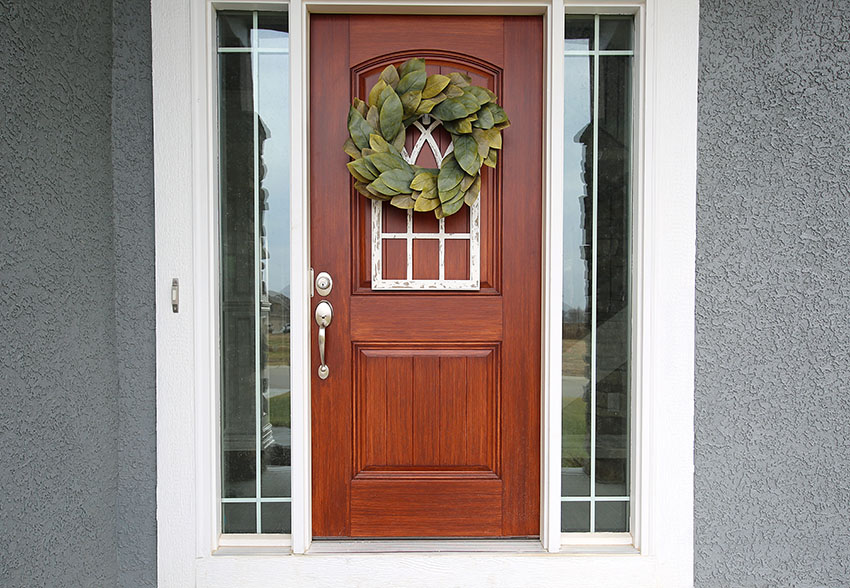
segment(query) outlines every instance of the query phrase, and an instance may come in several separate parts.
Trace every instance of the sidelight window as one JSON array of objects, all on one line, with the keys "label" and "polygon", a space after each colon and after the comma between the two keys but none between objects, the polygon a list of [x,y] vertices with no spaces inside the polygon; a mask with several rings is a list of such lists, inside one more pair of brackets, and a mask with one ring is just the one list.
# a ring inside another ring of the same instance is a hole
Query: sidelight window
[{"label": "sidelight window", "polygon": [[290,164],[289,41],[287,12],[219,12],[217,25],[218,82],[220,279],[221,437],[221,528],[224,533],[291,533],[290,353]]},{"label": "sidelight window", "polygon": [[566,18],[564,49],[565,101],[564,119],[563,284],[562,307],[562,393],[561,524],[563,532],[630,532],[631,480],[631,419],[632,257],[630,247],[632,176],[632,102],[634,43],[634,24],[632,16],[571,15]]}]

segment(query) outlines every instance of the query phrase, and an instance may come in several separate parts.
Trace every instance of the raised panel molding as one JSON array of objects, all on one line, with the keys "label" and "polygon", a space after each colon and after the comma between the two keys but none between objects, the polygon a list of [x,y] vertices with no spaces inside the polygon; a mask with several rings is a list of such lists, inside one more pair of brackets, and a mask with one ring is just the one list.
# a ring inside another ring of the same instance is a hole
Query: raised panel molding
[{"label": "raised panel molding", "polygon": [[354,410],[355,420],[355,478],[494,478],[498,476],[499,410],[500,390],[498,370],[499,345],[433,348],[433,343],[424,348],[421,343],[389,346],[355,346]]}]

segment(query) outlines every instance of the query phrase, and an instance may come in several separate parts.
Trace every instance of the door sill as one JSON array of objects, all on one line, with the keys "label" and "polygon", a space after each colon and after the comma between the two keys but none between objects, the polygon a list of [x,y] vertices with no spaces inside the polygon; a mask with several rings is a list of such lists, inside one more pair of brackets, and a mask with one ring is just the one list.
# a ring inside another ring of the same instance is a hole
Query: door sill
[{"label": "door sill", "polygon": [[541,553],[545,552],[539,539],[447,539],[353,539],[335,540],[315,539],[307,551],[308,555],[361,553],[368,554],[409,553]]}]

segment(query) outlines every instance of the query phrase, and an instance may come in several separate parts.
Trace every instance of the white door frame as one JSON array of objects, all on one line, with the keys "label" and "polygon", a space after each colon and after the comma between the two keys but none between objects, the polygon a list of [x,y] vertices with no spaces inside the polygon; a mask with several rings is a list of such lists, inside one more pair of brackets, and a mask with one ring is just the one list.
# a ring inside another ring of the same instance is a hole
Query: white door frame
[{"label": "white door frame", "polygon": [[[293,0],[289,2],[291,49],[292,99],[292,317],[292,328],[293,508],[291,549],[288,536],[264,536],[243,541],[222,541],[219,534],[217,371],[217,314],[216,212],[212,197],[216,174],[212,30],[213,8],[267,9],[281,3],[201,0],[152,0],[153,48],[157,310],[157,459],[158,577],[161,585],[244,586],[299,583],[305,585],[373,585],[403,581],[407,585],[536,585],[573,579],[582,586],[691,586],[693,553],[693,351],[696,165],[696,109],[698,0],[599,1],[579,4],[557,0],[469,0],[415,1]],[[545,20],[547,97],[546,102],[543,305],[541,550],[537,554],[496,552],[454,553],[319,554],[310,548],[309,314],[307,168],[307,81],[308,19],[311,12],[355,12],[543,14]],[[601,535],[586,538],[587,546],[561,549],[559,481],[560,449],[561,206],[563,141],[563,71],[560,50],[565,12],[638,12],[644,23],[642,85],[636,102],[643,121],[637,134],[640,204],[635,210],[636,321],[638,350],[634,369],[638,387],[634,409],[635,480],[632,492],[635,534],[628,550]],[[179,278],[181,308],[173,314],[170,302],[172,278]]]}]

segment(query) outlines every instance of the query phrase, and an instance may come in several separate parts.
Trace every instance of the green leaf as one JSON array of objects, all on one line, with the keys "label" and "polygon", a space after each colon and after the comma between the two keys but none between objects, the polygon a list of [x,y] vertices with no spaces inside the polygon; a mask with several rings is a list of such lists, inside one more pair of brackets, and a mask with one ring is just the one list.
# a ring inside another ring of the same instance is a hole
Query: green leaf
[{"label": "green leaf", "polygon": [[358,159],[362,157],[362,155],[360,151],[355,144],[353,140],[349,137],[345,142],[343,146],[344,152],[354,159]]},{"label": "green leaf", "polygon": [[411,182],[410,186],[412,190],[422,191],[436,183],[436,177],[432,173],[425,171],[417,173]]},{"label": "green leaf", "polygon": [[366,120],[369,125],[376,131],[378,130],[379,122],[379,114],[378,109],[374,106],[370,106],[366,116]]},{"label": "green leaf", "polygon": [[472,135],[479,143],[485,145],[489,148],[501,149],[502,145],[502,139],[501,132],[496,129],[490,129],[486,130],[480,129],[473,129]]},{"label": "green leaf", "polygon": [[464,202],[463,195],[459,193],[456,197],[451,200],[452,201],[442,203],[442,209],[444,216],[449,216],[455,213],[463,206]]},{"label": "green leaf", "polygon": [[403,108],[403,112],[406,114],[415,114],[421,101],[421,92],[417,91],[409,91],[401,96],[401,100]]},{"label": "green leaf", "polygon": [[396,87],[395,90],[400,96],[410,91],[421,92],[425,87],[427,75],[424,69],[411,71],[403,76]]},{"label": "green leaf", "polygon": [[473,183],[465,193],[464,196],[464,201],[468,206],[472,206],[478,198],[480,193],[481,181],[480,175],[475,177],[475,181]]},{"label": "green leaf", "polygon": [[356,110],[365,118],[368,110],[368,105],[357,97],[355,97],[353,101],[353,105]]},{"label": "green leaf", "polygon": [[444,95],[445,93],[448,98],[455,98],[459,97],[463,95],[463,89],[456,85],[450,83],[443,91]]},{"label": "green leaf", "polygon": [[399,70],[399,74],[402,78],[409,73],[413,71],[425,71],[426,67],[424,59],[420,58],[414,58],[405,62],[400,66]]},{"label": "green leaf", "polygon": [[450,82],[450,77],[439,74],[435,74],[427,77],[425,86],[422,93],[424,99],[428,99],[432,98],[441,92]]},{"label": "green leaf", "polygon": [[444,191],[439,191],[439,200],[443,203],[448,202],[456,198],[461,193],[459,184],[448,190]]},{"label": "green leaf", "polygon": [[466,175],[462,181],[461,180],[460,187],[461,191],[466,192],[475,181],[475,179],[480,176],[477,174],[473,175]]},{"label": "green leaf", "polygon": [[479,105],[483,105],[488,103],[491,99],[489,94],[484,88],[477,86],[470,86],[464,90],[475,97]]},{"label": "green leaf", "polygon": [[379,77],[386,85],[394,89],[398,83],[400,78],[399,74],[394,65],[388,65],[382,72]]},{"label": "green leaf", "polygon": [[401,155],[395,147],[378,134],[371,134],[369,138],[371,148],[377,153],[389,153],[398,157],[401,158]]},{"label": "green leaf", "polygon": [[449,132],[456,135],[459,134],[467,134],[471,133],[473,129],[472,124],[472,117],[467,117],[463,119],[455,121],[445,121],[442,126]]},{"label": "green leaf", "polygon": [[438,186],[441,200],[443,197],[443,193],[459,185],[463,178],[464,172],[460,167],[455,157],[454,153],[450,153],[443,161],[438,176]]},{"label": "green leaf", "polygon": [[384,103],[386,99],[395,94],[395,92],[392,87],[388,86],[387,85],[381,93],[378,99],[376,106],[379,112],[380,112]]},{"label": "green leaf", "polygon": [[402,169],[392,169],[382,173],[378,179],[382,180],[388,187],[399,193],[403,193],[410,194],[410,183],[413,178],[413,173],[410,171]]},{"label": "green leaf", "polygon": [[390,202],[394,206],[403,209],[409,209],[414,208],[416,201],[411,195],[407,194],[403,194],[394,196]]},{"label": "green leaf", "polygon": [[348,119],[348,128],[350,136],[355,145],[360,149],[369,147],[369,135],[373,130],[356,108],[353,105],[350,109]]},{"label": "green leaf", "polygon": [[503,108],[496,104],[492,104],[488,106],[488,107],[493,115],[494,121],[496,125],[510,122]]},{"label": "green leaf", "polygon": [[384,100],[380,110],[380,126],[381,134],[386,138],[394,138],[402,128],[403,108],[400,98],[393,90]]},{"label": "green leaf", "polygon": [[347,164],[347,168],[351,174],[356,180],[367,183],[373,181],[377,177],[366,164],[365,159],[357,159]]},{"label": "green leaf", "polygon": [[451,82],[457,86],[462,87],[468,87],[471,83],[471,78],[467,75],[456,72],[451,72],[449,75]]},{"label": "green leaf", "polygon": [[461,102],[459,98],[450,98],[437,105],[432,109],[431,114],[441,121],[450,121],[465,118],[469,114],[466,106]]},{"label": "green leaf", "polygon": [[414,210],[420,212],[427,212],[433,210],[438,207],[440,203],[439,199],[428,199],[421,196],[415,202]]},{"label": "green leaf", "polygon": [[423,99],[417,109],[416,113],[420,115],[430,113],[435,106],[440,103],[447,99],[447,95],[440,93],[430,99]]},{"label": "green leaf", "polygon": [[399,132],[393,140],[391,144],[397,151],[400,155],[404,147],[406,136],[406,130],[403,125]]},{"label": "green leaf", "polygon": [[454,153],[458,163],[463,170],[471,176],[475,176],[479,171],[481,164],[481,159],[478,153],[478,145],[475,139],[470,135],[457,135],[453,137]]},{"label": "green leaf", "polygon": [[484,161],[483,164],[489,167],[494,168],[496,167],[497,159],[497,154],[498,152],[494,149],[490,149],[487,157]]},{"label": "green leaf", "polygon": [[375,178],[379,176],[381,172],[377,168],[370,160],[370,154],[365,154],[366,151],[372,151],[370,150],[364,149],[364,157],[359,161],[362,161],[369,171],[370,175],[374,176]]},{"label": "green leaf", "polygon": [[400,156],[386,152],[379,152],[364,158],[370,163],[381,173],[394,169],[398,169],[412,172],[409,166]]},{"label": "green leaf", "polygon": [[420,192],[420,198],[428,200],[439,200],[439,195],[437,185],[435,182],[434,184],[427,187]]},{"label": "green leaf", "polygon": [[463,95],[457,98],[460,102],[464,104],[467,110],[467,115],[475,113],[480,109],[480,105],[474,95],[466,91]]},{"label": "green leaf", "polygon": [[472,136],[476,141],[478,145],[478,153],[482,158],[486,158],[489,152],[490,148],[490,140],[483,130],[478,128],[473,128],[472,132]]},{"label": "green leaf", "polygon": [[369,187],[380,194],[387,196],[395,196],[399,194],[399,192],[387,186],[381,178],[378,178],[369,184]]},{"label": "green leaf", "polygon": [[387,200],[391,197],[376,194],[370,191],[368,185],[363,182],[357,181],[354,186],[357,191],[368,198],[374,200]]},{"label": "green leaf", "polygon": [[489,129],[493,127],[495,123],[492,113],[488,108],[483,107],[477,112],[478,118],[473,124],[473,126],[483,129]]},{"label": "green leaf", "polygon": [[368,101],[369,105],[377,107],[379,98],[383,91],[388,85],[383,79],[379,79],[369,92]]}]

